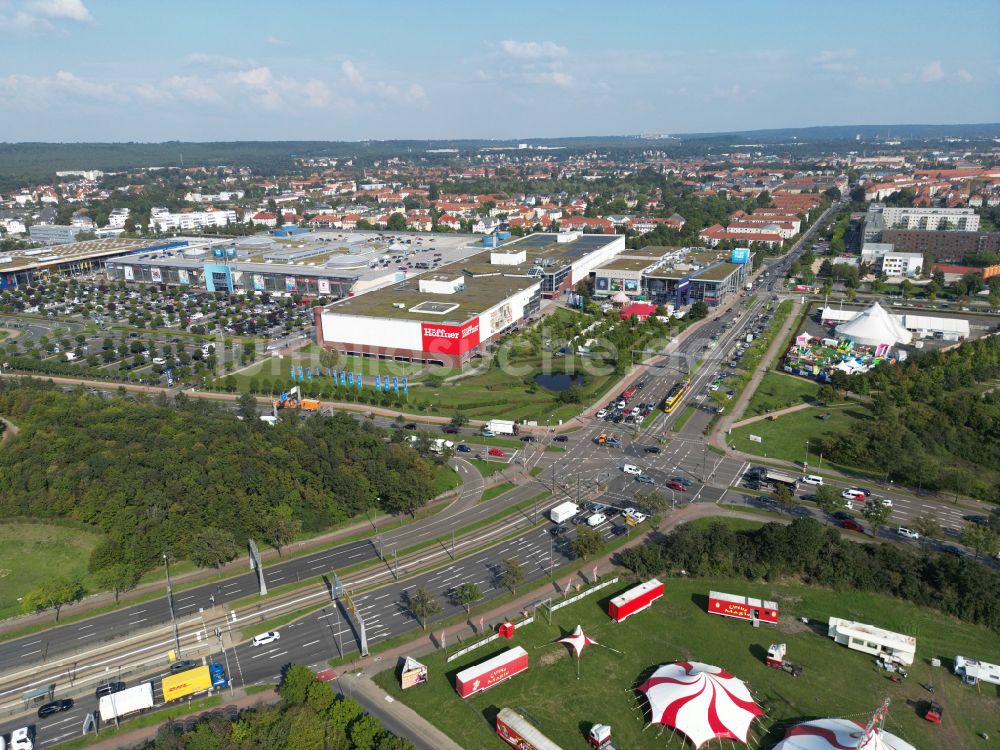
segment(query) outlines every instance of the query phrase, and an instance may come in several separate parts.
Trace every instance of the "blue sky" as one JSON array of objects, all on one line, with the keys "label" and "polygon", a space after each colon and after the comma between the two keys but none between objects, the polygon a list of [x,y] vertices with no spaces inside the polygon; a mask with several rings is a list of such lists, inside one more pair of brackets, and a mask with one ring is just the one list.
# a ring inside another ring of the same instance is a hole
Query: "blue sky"
[{"label": "blue sky", "polygon": [[108,141],[414,138],[513,138],[654,132],[663,133],[840,124],[998,122],[1000,115],[1000,1],[972,0],[957,4],[934,2],[726,2],[614,2],[393,2],[182,0],[0,0],[0,140]]}]

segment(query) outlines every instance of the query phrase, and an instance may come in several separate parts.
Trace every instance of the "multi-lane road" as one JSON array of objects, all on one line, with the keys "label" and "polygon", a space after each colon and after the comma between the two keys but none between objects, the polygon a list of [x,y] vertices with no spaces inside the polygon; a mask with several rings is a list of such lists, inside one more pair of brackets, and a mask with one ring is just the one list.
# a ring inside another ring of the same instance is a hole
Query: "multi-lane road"
[{"label": "multi-lane road", "polygon": [[[671,476],[682,475],[694,482],[685,493],[666,489],[677,502],[759,504],[766,502],[738,488],[748,463],[708,450],[703,432],[712,416],[705,390],[745,329],[772,299],[773,287],[792,258],[772,262],[755,298],[737,300],[725,314],[703,324],[696,335],[687,337],[670,356],[646,366],[638,401],[658,403],[677,380],[690,377],[691,383],[680,409],[657,417],[647,429],[582,417],[561,453],[545,451],[550,434],[503,457],[521,471],[516,488],[487,503],[478,503],[483,484],[480,474],[459,459],[456,463],[465,481],[461,497],[446,510],[405,527],[383,531],[381,537],[341,544],[266,567],[264,576],[270,588],[376,561],[380,555],[438,538],[497,514],[500,510],[549,490],[554,494],[539,511],[567,498],[590,497],[616,509],[635,504],[635,493],[650,487],[621,472],[623,463],[637,464],[661,489]],[[526,584],[542,579],[572,557],[567,542],[551,533],[551,524],[535,525],[529,515],[517,535],[414,576],[394,580],[356,595],[370,644],[420,627],[406,606],[406,593],[422,586],[437,596],[444,610],[433,619],[451,617],[462,610],[447,594],[462,582],[477,582],[488,600],[503,593],[497,576],[504,559],[521,562]],[[71,653],[83,654],[75,669],[97,659],[103,649],[143,638],[165,655],[171,644],[170,613],[165,596],[82,621],[59,626],[0,644],[0,679],[19,672],[25,679],[7,680],[0,706],[16,703],[22,691],[35,687],[48,664]],[[281,628],[281,639],[264,647],[232,643],[228,626],[217,640],[210,636],[198,653],[208,657],[208,649],[222,649],[213,658],[226,660],[238,684],[275,682],[284,664],[294,661],[320,669],[330,658],[357,651],[357,635],[339,608],[331,604]],[[29,722],[37,725],[39,745],[53,744],[78,732],[86,711],[94,710],[93,681],[76,683],[71,674],[56,681],[56,697],[71,695],[79,700],[74,710],[42,720],[10,718],[0,726],[0,733]],[[176,592],[173,603],[179,618],[190,620],[255,594],[257,577],[249,572],[229,579]],[[932,509],[955,532],[963,524],[959,510],[895,490],[881,493],[894,501],[893,521],[901,524]],[[124,670],[131,684],[141,678],[130,670],[134,655],[106,658],[107,679]],[[593,439],[600,433],[616,434],[624,444],[619,449],[597,444]],[[607,539],[616,533],[622,522],[611,515],[599,528]],[[699,406],[679,431],[672,429],[687,403]],[[231,628],[253,633],[251,615],[241,614]],[[194,645],[206,633],[189,629],[184,632],[182,646]],[[539,477],[529,477],[527,469],[542,468]],[[693,375],[688,374],[697,360],[702,362]],[[837,488],[850,483],[827,480]],[[822,517],[817,509],[799,510]],[[739,314],[736,325],[723,326]],[[659,453],[644,450],[655,445]]]}]

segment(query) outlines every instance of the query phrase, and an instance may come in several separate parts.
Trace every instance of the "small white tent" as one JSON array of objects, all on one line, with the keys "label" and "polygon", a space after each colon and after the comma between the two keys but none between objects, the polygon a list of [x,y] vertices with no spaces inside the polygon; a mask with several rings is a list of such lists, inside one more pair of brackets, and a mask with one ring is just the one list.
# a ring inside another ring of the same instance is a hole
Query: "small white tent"
[{"label": "small white tent", "polygon": [[912,340],[912,336],[895,317],[887,313],[878,303],[875,303],[848,321],[835,327],[835,332],[839,337],[849,339],[858,344],[869,346],[909,344]]}]

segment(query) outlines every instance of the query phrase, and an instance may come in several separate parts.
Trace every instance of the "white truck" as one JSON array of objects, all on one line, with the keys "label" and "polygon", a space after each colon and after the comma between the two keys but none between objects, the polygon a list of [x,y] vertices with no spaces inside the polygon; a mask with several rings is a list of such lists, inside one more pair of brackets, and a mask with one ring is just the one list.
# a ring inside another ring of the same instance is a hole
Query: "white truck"
[{"label": "white truck", "polygon": [[573,518],[578,513],[579,508],[574,502],[566,501],[552,508],[549,513],[552,521],[558,524]]},{"label": "white truck", "polygon": [[107,722],[141,710],[152,708],[154,704],[152,681],[140,685],[100,697],[99,710],[102,722]]},{"label": "white truck", "polygon": [[489,432],[493,435],[514,435],[518,433],[518,426],[514,421],[493,419],[488,421],[484,428],[483,433]]}]

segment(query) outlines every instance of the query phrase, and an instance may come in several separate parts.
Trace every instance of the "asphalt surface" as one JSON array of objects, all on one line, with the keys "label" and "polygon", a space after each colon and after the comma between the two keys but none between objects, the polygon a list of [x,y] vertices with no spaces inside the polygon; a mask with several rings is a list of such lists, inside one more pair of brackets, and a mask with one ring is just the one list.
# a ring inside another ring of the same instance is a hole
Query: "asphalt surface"
[{"label": "asphalt surface", "polygon": [[[549,489],[555,493],[539,510],[543,512],[563,500],[592,497],[614,510],[635,505],[636,493],[650,488],[620,470],[624,463],[636,464],[677,502],[732,503],[777,510],[773,502],[744,491],[738,485],[749,463],[709,451],[702,433],[711,418],[706,389],[729,358],[729,353],[773,296],[774,288],[792,257],[768,264],[768,275],[755,290],[757,296],[733,325],[738,308],[708,323],[663,362],[647,367],[636,402],[658,404],[674,382],[690,376],[691,384],[680,406],[671,414],[659,414],[648,429],[585,417],[566,443],[553,444],[549,435],[514,450],[504,448],[503,460],[525,471],[536,466],[542,470],[539,477],[526,479],[513,490],[487,503],[460,501],[435,516],[380,536],[383,554],[444,535]],[[369,645],[421,627],[406,605],[406,594],[421,586],[431,591],[443,608],[434,621],[457,614],[463,609],[448,594],[460,583],[476,582],[487,600],[505,593],[497,577],[504,560],[515,559],[522,565],[526,587],[573,557],[568,545],[576,529],[571,525],[565,535],[555,536],[550,522],[508,540],[434,570],[357,595],[356,602],[365,624]],[[358,652],[358,634],[341,607],[333,603],[280,629],[280,639],[263,647],[242,643],[213,658],[229,657],[229,664],[240,685],[275,683],[284,665],[295,661],[319,670],[332,658]],[[56,627],[0,645],[0,672],[43,662],[53,655],[110,642],[141,629],[170,622],[165,596],[82,622]],[[378,558],[378,538],[340,545],[265,567],[268,586],[283,585]],[[254,574],[248,574],[176,593],[174,603],[181,618],[251,595],[258,590]],[[960,510],[885,487],[878,493],[893,500],[893,524],[902,524],[929,511],[936,512],[947,532],[957,535],[963,523]],[[31,723],[37,726],[39,747],[76,735],[87,711],[97,707],[92,694],[79,699],[73,710]],[[598,528],[607,539],[625,529],[621,518],[611,511]],[[467,464],[462,474],[476,500],[482,480]],[[597,444],[593,438],[602,433],[617,435],[624,443],[619,449]],[[693,484],[685,492],[664,488],[672,476],[683,476]],[[698,407],[679,432],[671,428],[689,403]],[[830,521],[817,509],[803,504],[794,511]],[[27,723],[24,719],[0,724],[0,734]],[[447,438],[471,443],[470,433]],[[566,448],[564,453],[545,451],[550,444]],[[746,297],[731,303],[735,309],[746,305]],[[704,360],[693,376],[688,374],[698,359]],[[62,697],[67,686],[57,684],[56,697]],[[849,483],[828,482],[841,489]],[[890,529],[882,535],[896,538]]]}]

